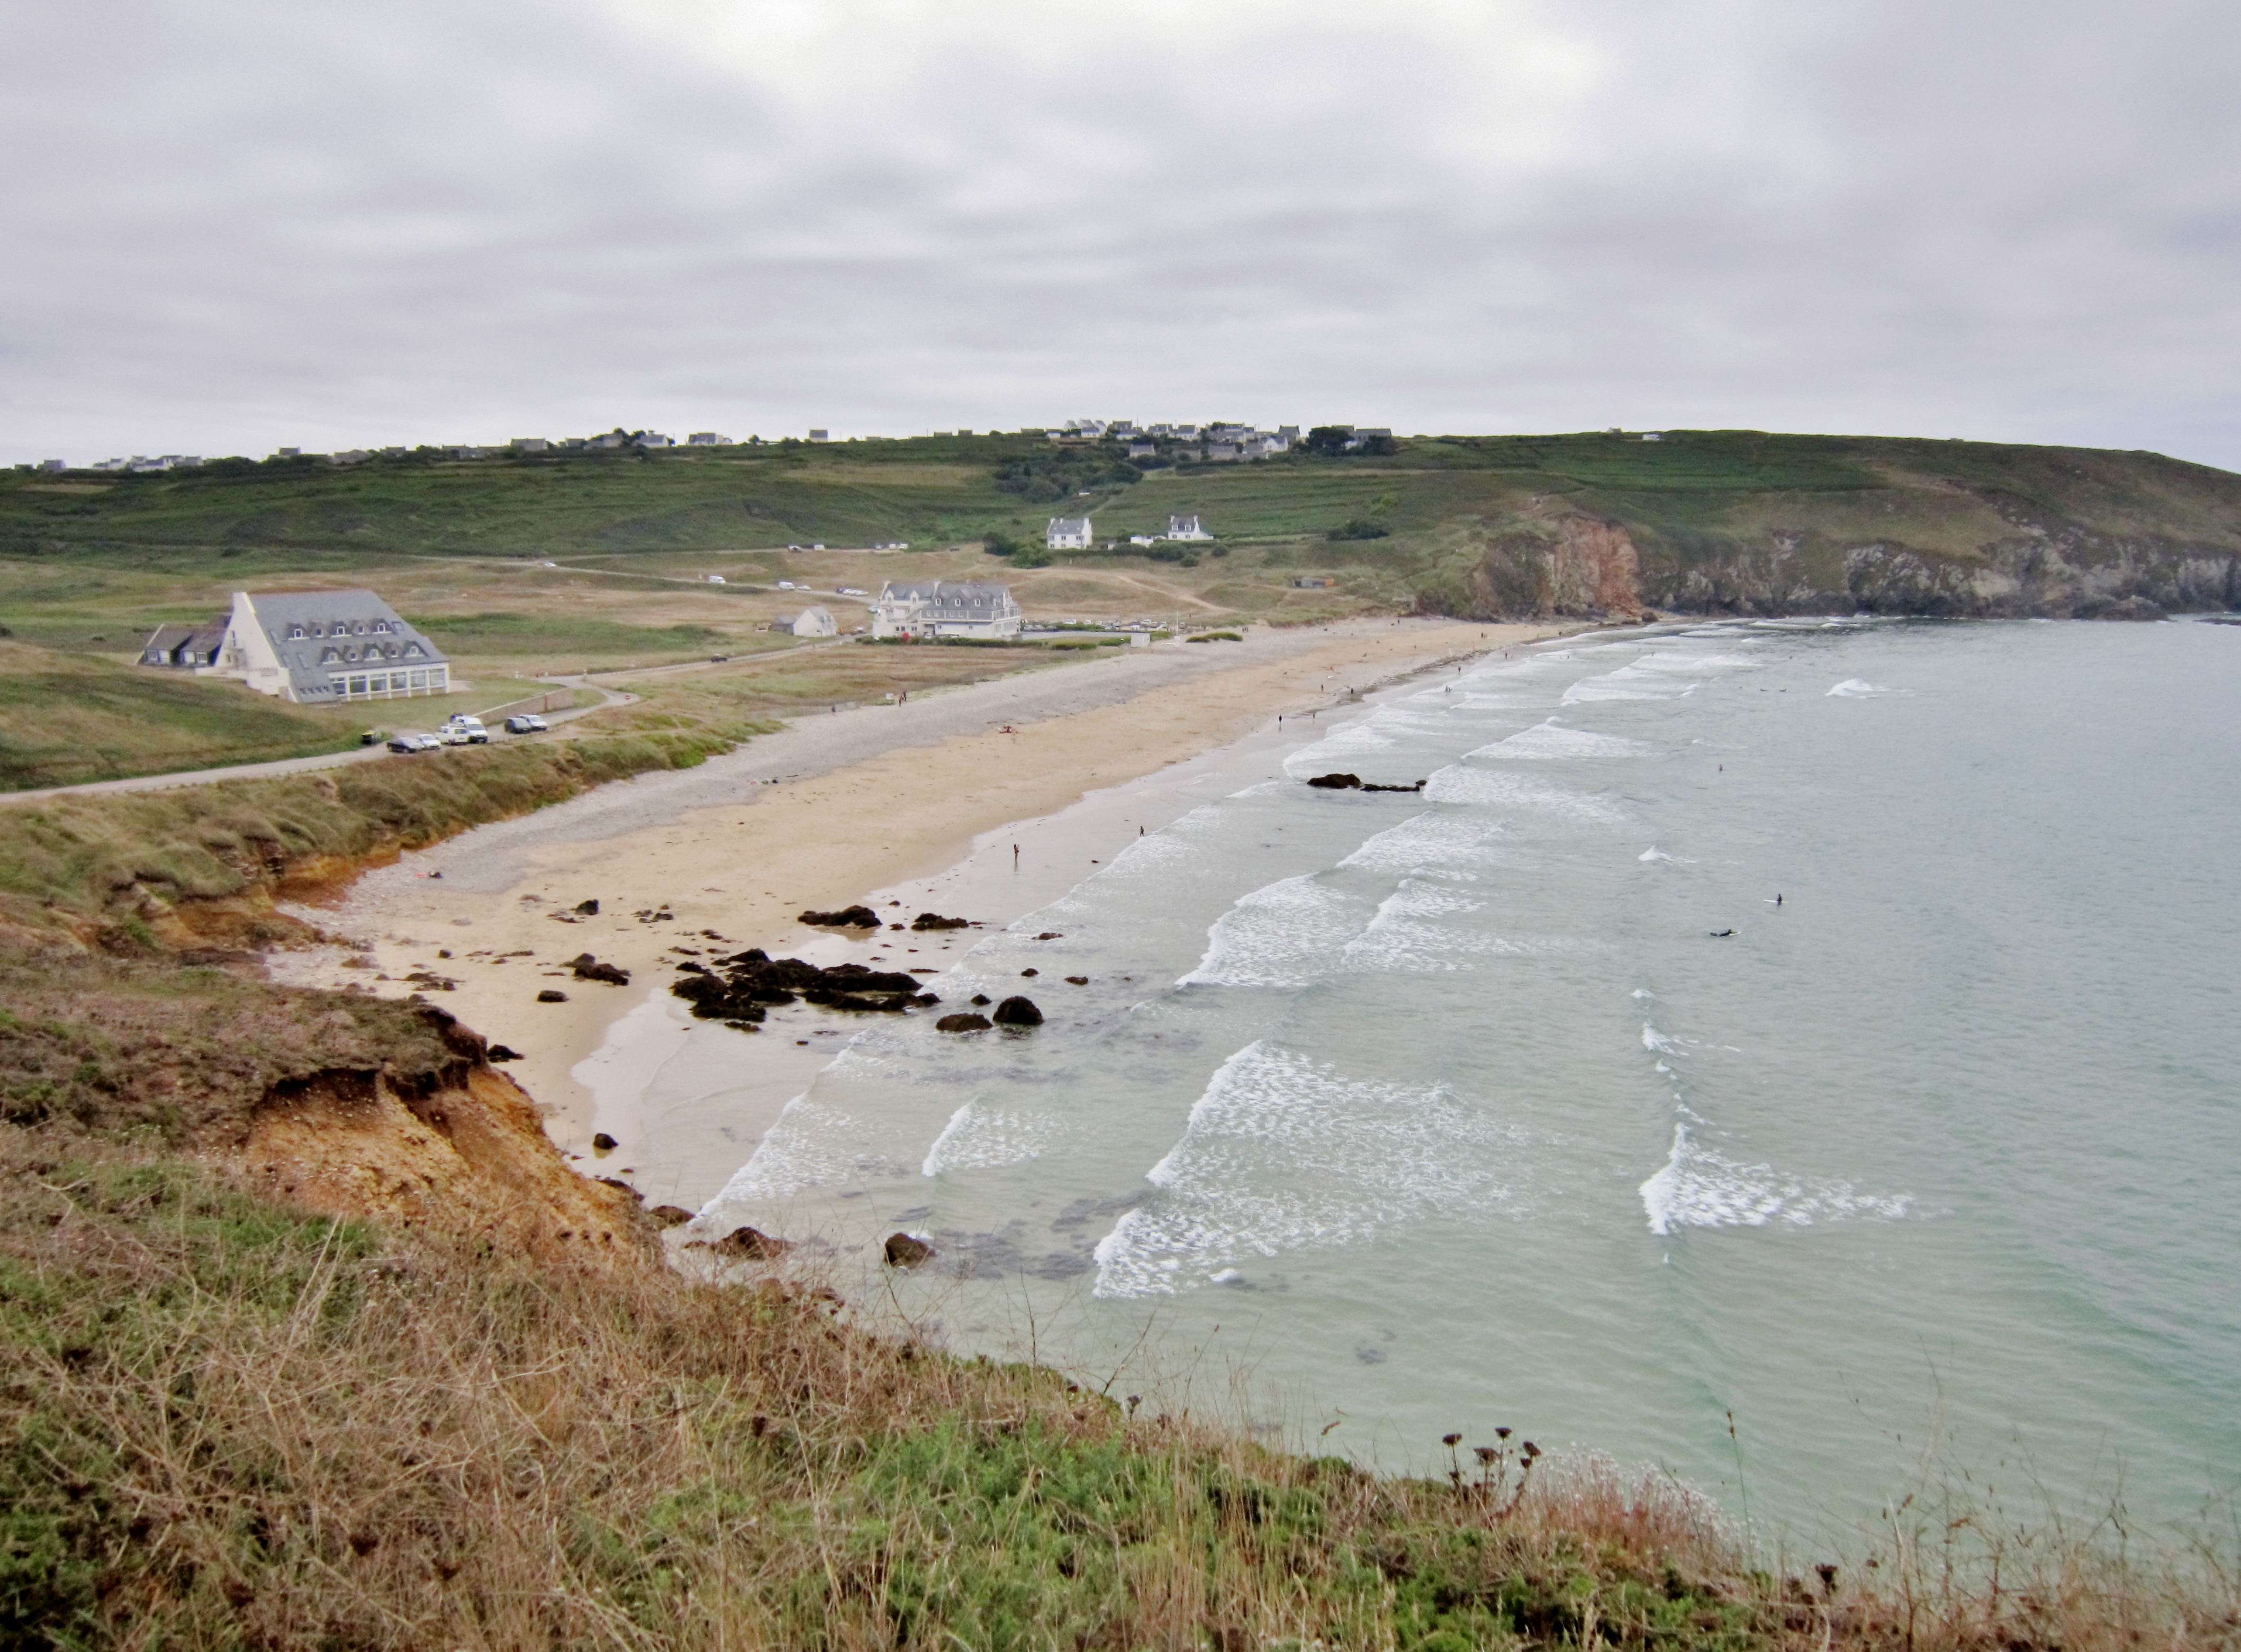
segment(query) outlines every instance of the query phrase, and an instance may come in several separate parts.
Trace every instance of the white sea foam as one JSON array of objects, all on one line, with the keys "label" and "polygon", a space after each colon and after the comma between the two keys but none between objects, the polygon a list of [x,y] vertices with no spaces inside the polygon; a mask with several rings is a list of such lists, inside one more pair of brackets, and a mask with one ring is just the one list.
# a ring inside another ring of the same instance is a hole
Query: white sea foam
[{"label": "white sea foam", "polygon": [[1510,1135],[1444,1089],[1344,1079],[1335,1067],[1263,1040],[1249,1045],[1223,1063],[1194,1107],[1181,1141],[1147,1174],[1156,1196],[1123,1216],[1096,1247],[1096,1294],[1108,1298],[1170,1294],[1215,1281],[1225,1271],[1300,1248],[1360,1243],[1409,1220],[1442,1210],[1486,1209],[1505,1200],[1494,1169]]},{"label": "white sea foam", "polygon": [[806,1094],[791,1100],[766,1134],[753,1156],[734,1174],[711,1205],[711,1209],[733,1203],[783,1199],[812,1188],[839,1186],[872,1175],[897,1174],[902,1169],[867,1146],[871,1133],[866,1120],[813,1100]]},{"label": "white sea foam", "polygon": [[1277,881],[1243,896],[1210,926],[1207,948],[1197,966],[1177,981],[1178,987],[1198,984],[1282,988],[1302,987],[1327,974],[1335,966],[1345,946],[1368,919],[1365,903],[1318,881],[1314,873]]},{"label": "white sea foam", "polygon": [[1661,863],[1695,864],[1686,858],[1676,856],[1653,846],[1637,857],[1638,861],[1648,864]]},{"label": "white sea foam", "polygon": [[1676,682],[1671,672],[1639,659],[1611,672],[1579,679],[1566,688],[1560,703],[1567,705],[1607,701],[1665,700],[1685,697],[1700,686],[1694,682]]},{"label": "white sea foam", "polygon": [[1839,683],[1827,692],[1826,697],[1836,697],[1851,699],[1868,698],[1904,693],[1908,691],[1881,686],[1858,679],[1851,679]]},{"label": "white sea foam", "polygon": [[1358,971],[1443,973],[1464,968],[1469,956],[1518,955],[1538,948],[1448,920],[1482,910],[1487,903],[1455,886],[1409,877],[1382,902],[1368,926],[1345,946],[1344,967]]},{"label": "white sea foam", "polygon": [[1642,1033],[1642,1041],[1645,1049],[1666,1053],[1680,1053],[1683,1047],[1681,1042],[1662,1033],[1652,1025],[1645,1021]]},{"label": "white sea foam", "polygon": [[1683,673],[1717,672],[1756,668],[1759,662],[1740,656],[1717,653],[1703,654],[1675,652],[1646,654],[1629,669],[1643,672]]},{"label": "white sea foam", "polygon": [[1470,757],[1510,760],[1562,761],[1593,760],[1649,756],[1655,749],[1647,744],[1623,737],[1567,727],[1553,718],[1466,754]]},{"label": "white sea foam", "polygon": [[1455,763],[1436,771],[1429,777],[1423,796],[1437,804],[1487,806],[1514,813],[1530,813],[1556,816],[1583,824],[1613,824],[1624,819],[1622,811],[1604,799],[1555,785],[1538,776],[1505,769],[1482,768]]},{"label": "white sea foam", "polygon": [[959,1108],[929,1149],[921,1167],[922,1176],[933,1177],[947,1172],[992,1167],[1027,1161],[1040,1156],[1061,1133],[1061,1123],[1056,1117],[997,1107],[975,1100]]},{"label": "white sea foam", "polygon": [[1422,866],[1483,859],[1483,846],[1500,835],[1502,826],[1481,816],[1450,811],[1433,811],[1417,815],[1369,839],[1339,863],[1341,866],[1375,872],[1407,873]]},{"label": "white sea foam", "polygon": [[1894,1220],[1904,1217],[1912,1204],[1911,1195],[1863,1194],[1844,1180],[1790,1175],[1769,1166],[1741,1164],[1696,1145],[1685,1121],[1675,1126],[1673,1146],[1666,1164],[1639,1187],[1652,1234],[1669,1236],[1676,1227],[1763,1227],[1775,1222],[1803,1227],[1822,1221],[1868,1219]]}]

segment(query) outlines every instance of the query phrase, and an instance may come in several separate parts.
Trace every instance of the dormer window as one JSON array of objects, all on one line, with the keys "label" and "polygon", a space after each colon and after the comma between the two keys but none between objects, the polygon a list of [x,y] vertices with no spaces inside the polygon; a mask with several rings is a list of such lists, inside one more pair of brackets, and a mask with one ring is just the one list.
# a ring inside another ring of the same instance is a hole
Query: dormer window
[{"label": "dormer window", "polygon": [[357,623],[353,629],[354,634],[364,635],[366,630],[365,622],[362,621]]},{"label": "dormer window", "polygon": [[291,627],[290,632],[290,640],[304,640],[305,634],[304,627],[299,625]]}]

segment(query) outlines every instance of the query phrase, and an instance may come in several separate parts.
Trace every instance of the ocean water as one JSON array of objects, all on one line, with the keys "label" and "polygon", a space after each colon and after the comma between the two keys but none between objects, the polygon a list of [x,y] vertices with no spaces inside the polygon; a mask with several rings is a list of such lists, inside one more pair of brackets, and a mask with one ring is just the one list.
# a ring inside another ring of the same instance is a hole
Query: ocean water
[{"label": "ocean water", "polygon": [[[864,1027],[792,1104],[703,1217],[819,1239],[844,1267],[896,1227],[932,1239],[939,1266],[881,1284],[958,1347],[1063,1360],[1113,1392],[1242,1411],[1287,1437],[1395,1468],[1432,1464],[1442,1433],[1513,1426],[1542,1443],[1660,1466],[1798,1542],[1842,1541],[1930,1465],[2017,1502],[2121,1496],[2137,1520],[2181,1521],[2241,1481],[2241,913],[2232,892],[2241,807],[2241,629],[2217,626],[1788,621],[1676,625],[1575,639],[1412,685],[1283,752],[1286,772],[1197,806],[933,980],[946,1004],[1027,990],[1050,1019],[1031,1035],[939,1036],[927,1016]],[[1422,795],[1318,792],[1299,780],[1332,768],[1427,786]]]}]

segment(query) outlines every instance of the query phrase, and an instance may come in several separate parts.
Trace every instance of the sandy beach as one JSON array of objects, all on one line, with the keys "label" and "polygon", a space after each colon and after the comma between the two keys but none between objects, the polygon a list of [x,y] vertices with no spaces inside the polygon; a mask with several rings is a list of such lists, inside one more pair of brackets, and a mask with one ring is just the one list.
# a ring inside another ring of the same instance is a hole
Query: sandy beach
[{"label": "sandy beach", "polygon": [[[511,1071],[537,1100],[553,1140],[571,1153],[589,1153],[601,1068],[577,1071],[634,1012],[656,1047],[677,1022],[660,999],[675,948],[765,948],[828,964],[880,953],[893,967],[942,967],[942,936],[843,937],[799,925],[804,907],[834,908],[910,884],[934,893],[985,833],[1042,818],[1293,718],[1313,719],[1383,683],[1575,628],[1381,619],[1293,632],[1255,628],[1242,644],[1181,645],[987,682],[887,706],[805,719],[694,771],[639,777],[537,814],[469,833],[362,878],[340,908],[316,914],[330,930],[365,944],[276,958],[276,977],[404,995],[408,973],[426,970],[457,984],[430,995],[492,1040],[522,1053]],[[724,1154],[750,1152],[763,1124],[832,1053],[768,1030],[753,1040],[726,1039],[728,1076],[737,1085],[739,1049],[753,1048],[758,1101],[725,1131]],[[1021,833],[1020,911],[1033,887],[1057,892],[1089,873],[1101,846],[1080,833]],[[585,952],[632,973],[627,988],[572,978],[566,961]],[[602,1058],[609,1067],[656,1056],[625,1037]],[[1134,835],[1139,807],[1091,829]],[[976,909],[967,915],[1001,922],[1013,913]],[[540,989],[565,993],[564,1003],[539,1003]],[[983,884],[979,906],[1004,898]]]}]

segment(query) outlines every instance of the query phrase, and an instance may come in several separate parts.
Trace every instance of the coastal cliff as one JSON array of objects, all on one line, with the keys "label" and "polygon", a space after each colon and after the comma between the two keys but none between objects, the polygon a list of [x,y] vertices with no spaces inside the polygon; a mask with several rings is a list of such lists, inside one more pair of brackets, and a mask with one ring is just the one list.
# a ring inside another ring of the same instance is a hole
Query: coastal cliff
[{"label": "coastal cliff", "polygon": [[1418,611],[1482,619],[1579,618],[1636,619],[1654,612],[1723,616],[1863,613],[1948,618],[2157,619],[2174,612],[2241,609],[2241,556],[2224,547],[2160,538],[2110,538],[2069,524],[2028,527],[1966,553],[1924,548],[1891,538],[1852,543],[1812,528],[1775,530],[1756,542],[1570,516],[1542,531],[1519,530],[1488,536],[1480,560],[1465,569],[1458,590],[1433,588],[1419,597]]}]

